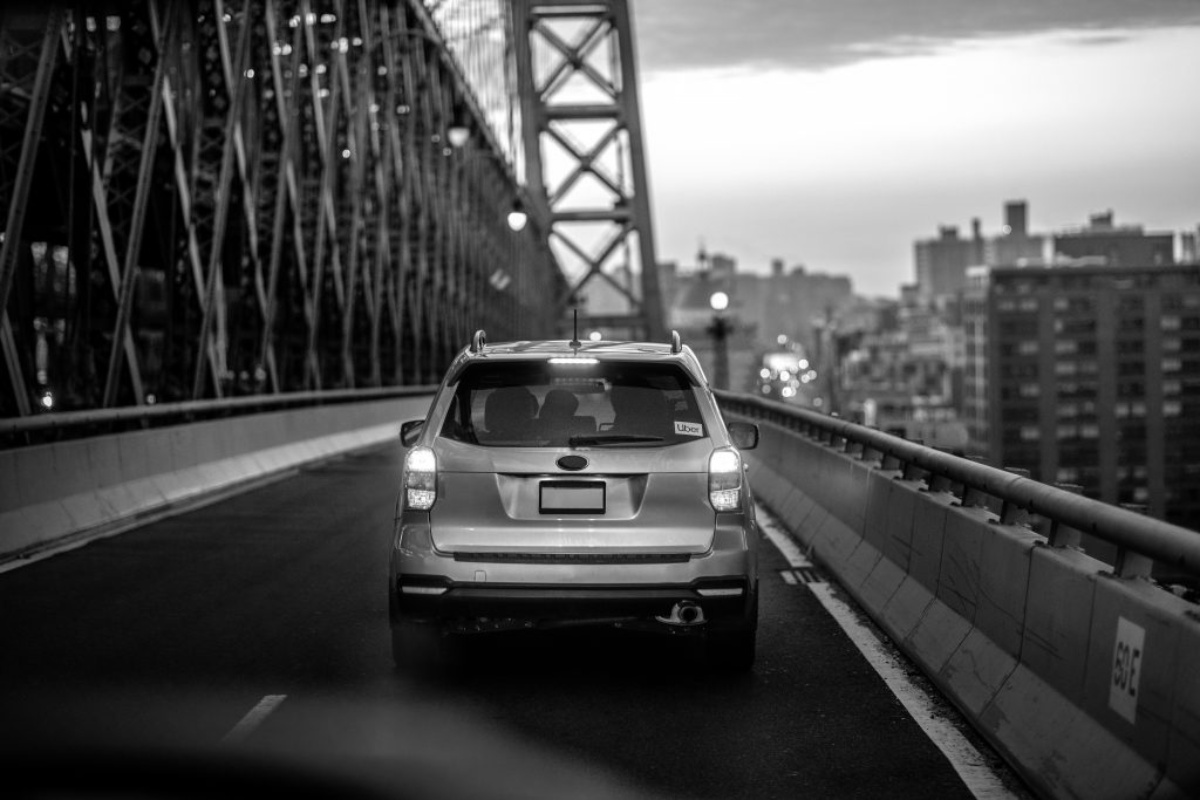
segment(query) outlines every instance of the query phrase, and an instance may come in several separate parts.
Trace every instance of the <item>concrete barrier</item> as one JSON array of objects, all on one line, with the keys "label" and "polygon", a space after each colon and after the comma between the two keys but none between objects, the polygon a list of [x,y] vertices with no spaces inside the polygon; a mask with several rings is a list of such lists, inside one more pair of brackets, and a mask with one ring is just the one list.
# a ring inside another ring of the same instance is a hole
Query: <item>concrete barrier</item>
[{"label": "concrete barrier", "polygon": [[277,411],[0,451],[0,562],[29,556],[43,550],[114,533],[243,490],[290,473],[301,466],[397,438],[401,421],[425,415],[431,397],[419,396]]},{"label": "concrete barrier", "polygon": [[781,425],[759,420],[763,444],[747,453],[754,492],[994,745],[1040,796],[1058,798],[1200,798],[1200,608],[1143,579],[1115,577],[1107,565],[1075,549],[1049,547],[1045,538],[1023,525],[1004,524],[984,507],[963,507],[957,497],[850,455]]}]

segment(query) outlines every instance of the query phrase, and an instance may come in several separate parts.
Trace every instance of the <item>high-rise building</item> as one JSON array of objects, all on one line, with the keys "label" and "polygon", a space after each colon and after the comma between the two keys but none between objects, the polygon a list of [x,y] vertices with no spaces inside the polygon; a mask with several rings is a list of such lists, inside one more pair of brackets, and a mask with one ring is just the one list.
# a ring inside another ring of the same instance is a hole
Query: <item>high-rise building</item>
[{"label": "high-rise building", "polygon": [[987,238],[984,244],[983,263],[995,266],[1015,265],[1020,266],[1045,264],[1047,260],[1046,246],[1047,238],[1041,235],[1030,234],[1028,228],[1028,206],[1025,200],[1006,202],[1004,208],[1005,223],[1001,235]]},{"label": "high-rise building", "polygon": [[997,466],[1025,468],[1038,480],[1079,485],[1087,495],[1109,503],[1143,505],[1151,515],[1200,530],[1200,263],[1172,265],[993,268],[973,271],[965,305],[966,348],[965,417],[975,450]]},{"label": "high-rise building", "polygon": [[1059,262],[1070,261],[1118,266],[1169,265],[1175,263],[1174,252],[1174,234],[1169,232],[1148,233],[1139,225],[1115,225],[1113,211],[1091,215],[1087,226],[1077,229],[1058,233],[1053,236],[1054,259]]},{"label": "high-rise building", "polygon": [[947,225],[940,226],[938,238],[917,241],[914,246],[914,255],[916,271],[916,284],[922,296],[928,299],[940,296],[958,294],[966,285],[966,269],[984,262],[984,243],[979,219],[973,219],[972,224],[972,237],[968,239],[960,237],[957,226]]}]

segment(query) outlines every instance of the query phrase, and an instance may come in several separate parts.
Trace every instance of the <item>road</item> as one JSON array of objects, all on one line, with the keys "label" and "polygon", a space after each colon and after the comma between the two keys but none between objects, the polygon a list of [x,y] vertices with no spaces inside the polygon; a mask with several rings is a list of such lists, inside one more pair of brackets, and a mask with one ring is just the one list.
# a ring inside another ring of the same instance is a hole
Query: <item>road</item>
[{"label": "road", "polygon": [[764,539],[759,656],[752,674],[732,678],[707,670],[695,650],[676,640],[582,631],[519,634],[476,641],[466,651],[463,670],[443,677],[396,673],[390,660],[385,589],[392,511],[401,455],[397,445],[334,461],[231,499],[0,574],[0,747],[29,754],[29,765],[82,763],[97,780],[149,780],[138,759],[165,758],[174,789],[213,777],[212,763],[262,765],[267,774],[219,773],[257,789],[294,774],[381,785],[399,796],[766,798],[972,797],[970,790],[803,581],[783,581],[788,562]]}]

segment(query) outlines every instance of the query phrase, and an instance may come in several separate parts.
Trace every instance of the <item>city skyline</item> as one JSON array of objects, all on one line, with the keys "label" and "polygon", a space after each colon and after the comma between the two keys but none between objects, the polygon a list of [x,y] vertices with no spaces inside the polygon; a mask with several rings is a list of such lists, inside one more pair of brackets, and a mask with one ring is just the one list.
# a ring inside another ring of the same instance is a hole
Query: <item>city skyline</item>
[{"label": "city skyline", "polygon": [[900,15],[879,13],[856,1],[835,6],[757,0],[734,16],[727,3],[660,1],[634,4],[643,87],[642,100],[659,259],[690,264],[700,246],[734,256],[745,271],[765,272],[774,258],[818,272],[849,275],[859,295],[892,296],[914,279],[913,242],[952,224],[965,231],[976,216],[990,236],[1001,231],[1003,202],[1020,199],[1030,203],[1030,230],[1049,232],[1086,225],[1090,214],[1113,211],[1117,223],[1175,232],[1195,229],[1200,220],[1200,104],[1188,100],[1187,76],[1200,73],[1200,10],[1193,4],[1165,0],[1137,5],[1066,0],[1049,8],[1025,1],[998,11],[984,4],[928,0]]}]

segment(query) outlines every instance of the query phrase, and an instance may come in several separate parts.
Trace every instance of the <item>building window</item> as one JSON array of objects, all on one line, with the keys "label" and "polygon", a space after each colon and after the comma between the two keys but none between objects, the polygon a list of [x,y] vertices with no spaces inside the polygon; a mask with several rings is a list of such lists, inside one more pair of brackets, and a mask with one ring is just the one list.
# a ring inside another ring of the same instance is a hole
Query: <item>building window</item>
[{"label": "building window", "polygon": [[1027,297],[1020,300],[1018,307],[1021,312],[1036,312],[1038,309],[1038,299],[1035,297]]},{"label": "building window", "polygon": [[1078,350],[1078,342],[1071,340],[1060,340],[1055,342],[1055,353],[1061,355],[1066,355],[1075,354]]},{"label": "building window", "polygon": [[1076,403],[1063,403],[1058,406],[1057,413],[1060,418],[1072,418],[1077,416],[1080,411]]},{"label": "building window", "polygon": [[1077,366],[1075,362],[1069,361],[1060,361],[1055,363],[1055,374],[1059,376],[1072,376],[1076,374],[1077,370]]},{"label": "building window", "polygon": [[1181,319],[1177,316],[1172,315],[1170,316],[1162,316],[1160,322],[1162,331],[1176,331],[1180,330],[1181,324]]},{"label": "building window", "polygon": [[1039,351],[1039,343],[1034,340],[1024,340],[1019,343],[1017,350],[1020,355],[1036,355]]},{"label": "building window", "polygon": [[1180,380],[1165,380],[1162,384],[1162,390],[1165,395],[1177,395],[1181,393],[1182,388]]},{"label": "building window", "polygon": [[1019,393],[1022,398],[1035,398],[1040,397],[1040,384],[1036,383],[1024,383],[1019,385]]},{"label": "building window", "polygon": [[1070,439],[1074,438],[1078,435],[1079,429],[1077,425],[1071,424],[1061,424],[1057,426],[1056,434],[1059,439]]},{"label": "building window", "polygon": [[1077,468],[1071,467],[1059,467],[1056,473],[1056,481],[1060,483],[1067,483],[1072,484],[1077,482],[1079,477],[1079,472]]},{"label": "building window", "polygon": [[1162,372],[1179,372],[1182,367],[1182,363],[1180,359],[1176,358],[1163,358],[1161,364]]},{"label": "building window", "polygon": [[1089,439],[1097,439],[1099,436],[1099,426],[1092,424],[1080,425],[1079,432],[1080,438]]},{"label": "building window", "polygon": [[1038,426],[1034,425],[1025,425],[1020,427],[1020,438],[1024,441],[1037,441],[1040,436],[1040,430]]},{"label": "building window", "polygon": [[1177,417],[1181,415],[1182,411],[1182,402],[1175,400],[1171,400],[1163,402],[1163,415],[1166,417]]},{"label": "building window", "polygon": [[1165,352],[1179,352],[1181,348],[1181,341],[1177,338],[1164,338],[1162,341],[1162,350]]}]

